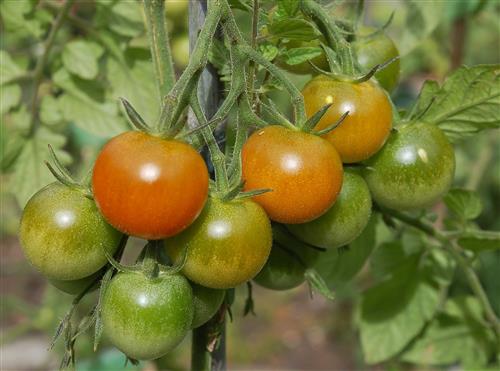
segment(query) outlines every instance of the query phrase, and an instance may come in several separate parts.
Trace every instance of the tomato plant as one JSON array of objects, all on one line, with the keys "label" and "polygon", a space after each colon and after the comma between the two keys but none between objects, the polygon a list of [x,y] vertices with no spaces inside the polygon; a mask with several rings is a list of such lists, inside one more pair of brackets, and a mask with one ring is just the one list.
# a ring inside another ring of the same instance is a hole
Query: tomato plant
[{"label": "tomato plant", "polygon": [[268,188],[272,191],[254,198],[266,211],[272,220],[284,223],[301,223],[309,221],[321,215],[334,203],[341,188],[343,171],[340,159],[334,148],[326,141],[310,134],[291,130],[278,126],[270,126],[254,133],[243,146],[242,155],[242,170],[245,183],[245,189],[249,190],[261,188]]},{"label": "tomato plant", "polygon": [[382,206],[398,210],[408,210],[422,208],[430,206],[440,199],[450,187],[453,180],[455,169],[455,157],[453,148],[442,131],[434,125],[423,123],[416,123],[398,128],[381,151],[368,162],[368,166],[365,171],[365,177],[371,192],[376,202]]},{"label": "tomato plant", "polygon": [[187,280],[179,275],[170,275],[150,278],[140,273],[119,273],[113,279],[104,293],[102,307],[102,317],[104,333],[114,345],[131,358],[139,360],[146,360],[158,358],[175,348],[184,338],[191,327],[194,313],[192,290]]},{"label": "tomato plant", "polygon": [[161,139],[141,132],[126,132],[109,141],[99,155],[95,163],[92,181],[92,186],[95,198],[100,210],[108,222],[124,233],[148,239],[159,239],[171,236],[181,231],[191,224],[200,213],[208,194],[208,174],[206,166],[200,155],[189,145],[178,141]]},{"label": "tomato plant", "polygon": [[187,249],[187,260],[182,272],[193,282],[214,289],[232,288],[251,279],[259,272],[269,256],[272,240],[270,223],[264,211],[259,205],[250,200],[233,201],[225,202],[216,198],[209,198],[206,206],[199,218],[185,231],[167,240],[165,244],[168,253],[175,263],[180,263],[183,251]]},{"label": "tomato plant", "polygon": [[320,130],[336,122],[344,113],[349,112],[345,120],[335,129],[325,136],[335,147],[339,153],[343,162],[348,163],[353,163],[365,160],[377,152],[384,145],[392,126],[392,109],[389,101],[385,93],[377,84],[370,81],[359,83],[337,81],[327,76],[320,75],[307,83],[302,92],[304,96],[305,107],[308,115],[310,116],[327,104],[331,104],[331,106],[315,128]]},{"label": "tomato plant", "polygon": [[286,226],[290,231],[301,240],[315,246],[326,248],[337,248],[348,244],[354,240],[363,231],[367,224],[371,214],[372,205],[370,192],[366,183],[361,176],[352,171],[345,171],[343,185],[337,201],[326,213],[311,222]]},{"label": "tomato plant", "polygon": [[43,274],[49,278],[57,280],[78,280],[86,277],[96,272],[107,263],[105,251],[111,254],[116,250],[121,234],[108,225],[99,213],[94,202],[86,197],[78,190],[70,188],[58,183],[52,183],[35,194],[28,202],[24,210],[20,227],[20,238],[25,255],[32,265]]}]

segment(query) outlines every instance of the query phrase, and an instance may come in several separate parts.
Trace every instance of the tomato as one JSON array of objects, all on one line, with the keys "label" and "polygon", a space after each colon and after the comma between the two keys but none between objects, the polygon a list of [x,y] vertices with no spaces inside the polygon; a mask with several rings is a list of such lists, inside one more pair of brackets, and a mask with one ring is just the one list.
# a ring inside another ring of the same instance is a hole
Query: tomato
[{"label": "tomato", "polygon": [[269,255],[272,243],[272,233],[270,223],[263,209],[250,199],[236,200],[224,202],[216,198],[209,198],[201,215],[190,227],[181,233],[165,241],[167,253],[176,264],[180,262],[184,248],[188,249],[187,261],[183,269],[183,274],[192,281],[205,287],[222,289],[235,287],[251,279],[261,270]]},{"label": "tomato", "polygon": [[96,272],[107,263],[105,250],[112,254],[116,251],[121,237],[120,233],[107,224],[99,212],[94,202],[88,198],[79,190],[68,187],[59,183],[52,183],[39,191],[29,200],[23,212],[20,227],[20,238],[23,250],[29,262],[38,270],[50,279],[61,280],[79,280]]},{"label": "tomato", "polygon": [[102,213],[108,222],[124,233],[150,240],[161,239],[179,233],[193,222],[202,210],[208,194],[208,170],[202,158],[190,145],[174,140],[166,140],[140,132],[126,132],[114,138],[106,144],[96,160],[92,182],[95,199]]},{"label": "tomato", "polygon": [[[363,27],[360,31],[358,40],[353,44],[357,59],[362,68],[367,72],[375,66],[386,62],[394,58],[399,56],[399,52],[392,39],[384,33],[379,33],[370,37],[365,37],[376,32],[375,28]],[[375,78],[383,88],[389,92],[392,92],[398,83],[400,74],[400,61],[398,58],[382,70],[375,74]]]},{"label": "tomato", "polygon": [[294,288],[302,284],[305,280],[305,272],[307,268],[313,266],[320,254],[319,251],[302,243],[275,226],[273,229],[274,240],[270,256],[264,267],[254,279],[257,284],[266,288],[274,290],[286,290]]},{"label": "tomato", "polygon": [[[97,272],[93,274],[93,275],[79,279],[75,280],[61,280],[49,279],[49,281],[53,286],[62,291],[68,294],[73,295],[77,295],[81,293],[85,289],[94,281],[95,281],[98,276],[101,272]],[[93,286],[90,291],[96,290],[98,281]]]},{"label": "tomato", "polygon": [[345,112],[349,111],[349,116],[336,128],[324,136],[333,144],[339,153],[344,163],[353,163],[365,160],[380,150],[389,135],[392,125],[392,107],[386,94],[376,83],[369,81],[358,84],[354,83],[337,81],[321,74],[307,83],[302,92],[304,98],[307,115],[311,116],[327,104],[332,104],[315,128],[318,130],[323,129],[335,123]]},{"label": "tomato", "polygon": [[213,289],[192,283],[194,306],[194,316],[192,324],[192,328],[200,327],[213,317],[223,303],[225,296],[225,290]]},{"label": "tomato", "polygon": [[394,133],[380,152],[367,163],[367,167],[364,171],[364,175],[370,190],[375,201],[382,206],[398,210],[407,210],[423,208],[434,204],[449,188],[453,180],[455,168],[455,159],[453,147],[444,134],[437,126],[425,123],[412,123],[405,126],[398,128],[398,132]]},{"label": "tomato", "polygon": [[337,248],[348,244],[354,240],[363,231],[367,224],[371,214],[371,196],[367,185],[363,178],[352,171],[348,170],[344,172],[344,180],[340,194],[335,204],[324,214],[318,218],[308,223],[291,225],[287,226],[291,233],[301,240],[315,246],[326,248]]},{"label": "tomato", "polygon": [[104,333],[111,342],[115,346],[129,357],[138,360],[149,360],[159,358],[174,349],[184,338],[191,327],[194,311],[192,290],[187,280],[182,275],[162,275],[157,278],[151,279],[140,273],[119,273],[113,278],[104,294],[101,313]]},{"label": "tomato", "polygon": [[281,126],[269,126],[253,133],[244,145],[242,151],[242,172],[246,190],[269,188],[273,191],[254,197],[254,200],[262,206],[272,220],[284,223],[303,223],[316,218],[325,212],[334,203],[341,188],[343,171],[340,159],[335,149],[326,140],[314,135],[288,129]]}]

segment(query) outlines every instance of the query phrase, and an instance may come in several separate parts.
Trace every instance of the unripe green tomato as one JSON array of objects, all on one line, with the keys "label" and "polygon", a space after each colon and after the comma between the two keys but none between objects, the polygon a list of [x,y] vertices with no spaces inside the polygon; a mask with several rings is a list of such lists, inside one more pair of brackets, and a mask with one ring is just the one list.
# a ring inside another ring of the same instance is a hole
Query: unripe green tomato
[{"label": "unripe green tomato", "polygon": [[115,252],[122,235],[108,224],[100,214],[93,200],[88,198],[80,191],[58,183],[52,183],[39,191],[29,200],[23,212],[20,227],[20,238],[24,253],[31,264],[49,279],[62,280],[79,280],[95,273],[107,263],[105,251],[111,254]]},{"label": "unripe green tomato", "polygon": [[187,279],[180,275],[161,275],[160,277],[151,279],[140,273],[119,273],[111,281],[103,297],[102,310],[102,320],[104,333],[111,342],[115,346],[129,357],[138,360],[150,360],[158,358],[173,350],[184,338],[191,328],[194,310],[192,289]]},{"label": "unripe green tomato", "polygon": [[225,297],[225,290],[215,289],[208,288],[191,282],[193,293],[194,312],[194,316],[192,324],[192,328],[198,328],[204,324],[213,317],[220,307]]},{"label": "unripe green tomato", "polygon": [[[384,33],[378,33],[374,36],[362,38],[376,32],[376,29],[368,27],[362,27],[359,33],[360,38],[354,43],[354,50],[356,54],[358,62],[366,72],[373,68],[374,66],[385,63],[390,60],[399,56],[399,51],[391,38]],[[375,74],[375,78],[383,88],[389,92],[392,92],[399,82],[400,72],[400,60],[397,59],[380,71]]]},{"label": "unripe green tomato", "polygon": [[310,222],[302,224],[288,225],[287,226],[291,233],[301,240],[312,245],[325,248],[337,248],[348,244],[358,237],[366,226],[370,217],[372,204],[371,199],[370,192],[366,183],[362,177],[351,170],[345,170],[342,188],[339,196],[336,202],[327,212],[318,218]]},{"label": "unripe green tomato", "polygon": [[[49,279],[48,281],[54,286],[58,289],[68,294],[73,295],[77,295],[81,293],[85,289],[97,278],[100,273],[101,272],[97,272],[90,276],[86,277],[76,280],[61,280]],[[98,286],[97,281],[89,291],[94,291]]]},{"label": "unripe green tomato", "polygon": [[380,205],[394,210],[410,210],[424,208],[432,205],[440,199],[449,189],[453,180],[455,168],[455,158],[454,149],[442,131],[436,125],[421,123],[411,123],[399,128],[397,132],[393,133],[382,150],[369,160],[364,171],[364,176],[374,200]]},{"label": "unripe green tomato", "polygon": [[313,266],[318,258],[320,253],[312,247],[307,246],[284,231],[282,226],[276,225],[273,228],[273,245],[270,256],[265,265],[258,275],[254,278],[254,282],[266,288],[274,290],[287,290],[300,286],[305,280],[305,273],[306,269]]}]

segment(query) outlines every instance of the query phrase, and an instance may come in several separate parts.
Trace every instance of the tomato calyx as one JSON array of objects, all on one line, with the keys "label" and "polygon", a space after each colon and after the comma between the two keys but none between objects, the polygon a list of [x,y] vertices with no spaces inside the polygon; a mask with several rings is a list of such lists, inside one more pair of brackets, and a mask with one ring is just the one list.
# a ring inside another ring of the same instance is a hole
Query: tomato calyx
[{"label": "tomato calyx", "polygon": [[272,189],[264,188],[266,189],[257,189],[248,191],[244,191],[245,181],[241,181],[233,187],[231,187],[225,192],[219,193],[221,194],[214,193],[213,196],[218,197],[225,202],[229,202],[233,200],[240,200],[257,196],[268,192],[272,192]]}]

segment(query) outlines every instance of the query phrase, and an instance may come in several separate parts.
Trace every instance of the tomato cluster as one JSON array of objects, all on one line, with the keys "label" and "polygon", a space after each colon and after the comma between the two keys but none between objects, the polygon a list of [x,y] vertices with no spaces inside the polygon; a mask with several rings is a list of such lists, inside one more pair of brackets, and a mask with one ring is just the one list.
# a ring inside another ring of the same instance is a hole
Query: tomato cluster
[{"label": "tomato cluster", "polygon": [[[350,244],[365,229],[372,212],[372,198],[379,207],[400,210],[418,209],[432,205],[447,191],[453,179],[455,163],[453,148],[438,127],[422,122],[409,122],[393,128],[393,109],[386,90],[393,89],[399,77],[399,65],[380,71],[371,79],[340,79],[332,75],[320,75],[310,80],[302,90],[306,114],[312,118],[324,108],[324,115],[308,127],[308,121],[294,126],[277,123],[260,128],[251,134],[241,148],[241,190],[209,191],[209,172],[201,155],[190,145],[181,141],[137,131],[126,132],[111,139],[97,156],[92,177],[92,196],[72,184],[53,183],[36,193],[26,205],[21,222],[20,237],[26,257],[54,286],[72,295],[94,289],[106,270],[114,275],[102,294],[101,313],[104,332],[113,344],[133,359],[154,359],[166,354],[181,342],[189,330],[204,325],[221,307],[228,289],[253,280],[261,286],[276,290],[292,289],[305,281],[325,249],[334,249]],[[148,243],[169,257],[170,268],[152,260],[148,249],[135,269],[116,271],[107,264],[120,254],[124,234],[162,243]],[[370,68],[396,55],[397,51],[386,37],[376,33],[355,43],[359,65]],[[374,55],[372,48],[384,51]],[[324,56],[315,61],[322,64]],[[345,117],[338,127],[333,126]]]}]

